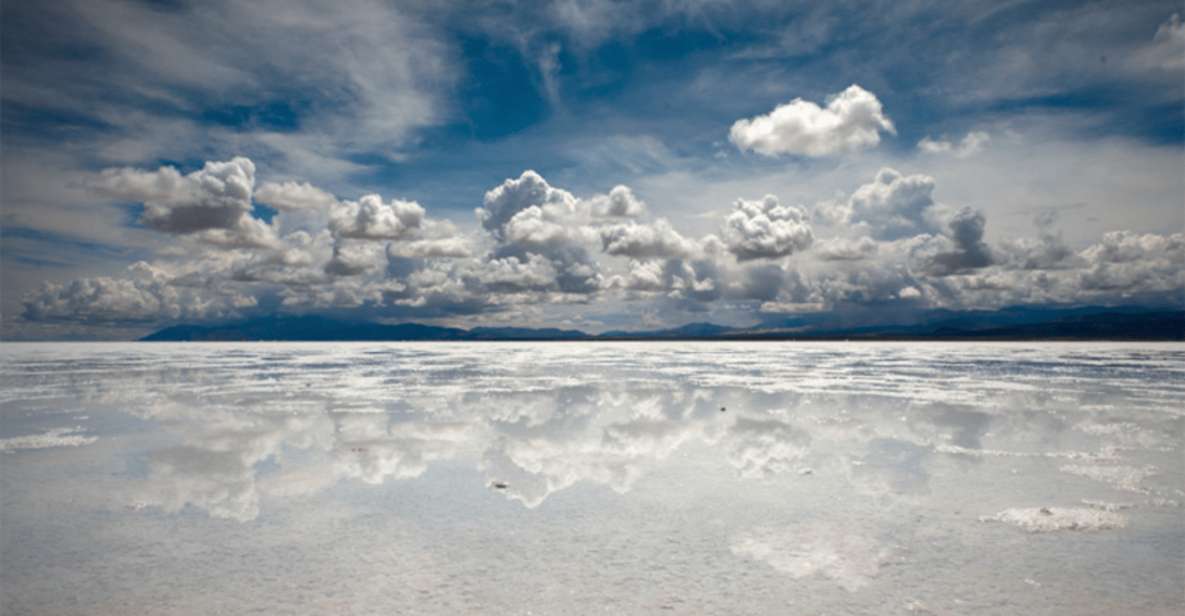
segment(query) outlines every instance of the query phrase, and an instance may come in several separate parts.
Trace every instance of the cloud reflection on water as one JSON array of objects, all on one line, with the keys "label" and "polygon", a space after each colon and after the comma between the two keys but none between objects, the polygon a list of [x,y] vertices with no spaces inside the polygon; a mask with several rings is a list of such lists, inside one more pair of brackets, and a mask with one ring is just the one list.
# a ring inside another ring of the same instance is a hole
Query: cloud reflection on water
[{"label": "cloud reflection on water", "polygon": [[[780,368],[760,370],[751,355],[737,355],[727,347],[691,357],[671,348],[645,347],[625,365],[619,347],[592,347],[584,354],[567,347],[543,347],[541,362],[531,366],[522,348],[513,348],[500,364],[481,364],[476,347],[348,347],[305,353],[295,346],[238,349],[220,358],[173,359],[157,367],[132,354],[110,357],[100,365],[74,364],[74,371],[57,377],[58,395],[92,399],[148,422],[162,434],[142,452],[146,472],[135,488],[134,506],[177,512],[189,504],[216,517],[247,521],[259,516],[261,499],[311,495],[344,480],[376,485],[421,477],[433,463],[458,460],[479,470],[486,483],[504,483],[503,495],[531,508],[577,483],[600,484],[622,494],[690,442],[706,446],[734,468],[739,480],[759,480],[789,473],[806,481],[841,481],[853,492],[878,497],[913,498],[927,494],[935,455],[977,462],[988,456],[1062,456],[1086,461],[1087,467],[1065,466],[1062,471],[1103,481],[1123,473],[1123,466],[1097,466],[1100,460],[1114,460],[1116,448],[1158,447],[1179,418],[1152,415],[1158,423],[1114,422],[1103,412],[1083,413],[1057,392],[1057,380],[1039,383],[1042,374],[1057,374],[1065,357],[1027,358],[1029,374],[1001,375],[993,364],[997,403],[970,405],[966,389],[949,387],[978,367],[957,353],[908,361],[898,354],[877,363],[877,355],[843,358],[825,344],[777,351]],[[1152,472],[1113,479],[1131,490]],[[881,382],[879,392],[862,385],[872,369]],[[795,369],[794,376],[771,385],[770,374]],[[1173,394],[1144,389],[1137,394],[1152,399]],[[1117,384],[1100,379],[1095,386],[1113,390]],[[828,389],[818,383],[829,374],[834,380]],[[23,366],[26,377],[38,367],[32,362]]]},{"label": "cloud reflection on water", "polygon": [[[119,515],[230,520],[246,527],[279,524],[297,508],[347,500],[350,493],[415,494],[413,482],[446,481],[462,507],[486,507],[477,497],[514,502],[513,509],[543,525],[551,498],[563,509],[596,493],[590,517],[652,499],[673,512],[691,502],[724,538],[710,549],[798,581],[823,581],[847,593],[859,593],[913,557],[906,544],[934,546],[950,540],[991,542],[992,532],[1112,532],[1139,527],[1138,516],[1179,506],[1183,416],[1172,404],[1181,395],[1185,353],[1175,347],[1150,359],[1124,360],[1132,351],[1088,354],[1075,347],[1026,348],[925,345],[886,351],[878,345],[671,345],[255,345],[211,352],[220,347],[189,345],[56,349],[52,360],[33,351],[3,363],[5,442],[38,434],[87,435],[68,450],[78,457],[95,447],[126,462],[102,488]],[[3,455],[33,462],[58,449],[21,449]],[[1017,357],[1016,365],[998,362],[999,355]]]}]

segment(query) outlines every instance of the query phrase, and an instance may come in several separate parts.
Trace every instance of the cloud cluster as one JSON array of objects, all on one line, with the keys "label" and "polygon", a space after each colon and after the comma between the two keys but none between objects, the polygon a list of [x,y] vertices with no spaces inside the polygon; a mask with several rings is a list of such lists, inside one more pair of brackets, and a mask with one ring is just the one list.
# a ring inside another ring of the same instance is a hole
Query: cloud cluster
[{"label": "cloud cluster", "polygon": [[[351,201],[301,181],[255,185],[254,164],[241,156],[184,174],[170,167],[149,171],[120,168],[99,173],[95,181],[114,199],[141,201],[145,226],[178,239],[178,244],[135,266],[127,278],[99,277],[48,285],[24,298],[24,318],[30,321],[143,324],[227,319],[277,305],[288,312],[337,311],[367,318],[443,319],[492,317],[503,313],[521,325],[525,314],[544,320],[566,305],[651,306],[672,314],[692,315],[728,308],[750,320],[756,315],[886,303],[905,306],[990,307],[1014,303],[1170,300],[1185,287],[1180,265],[1184,258],[1181,237],[1117,232],[1105,235],[1099,243],[1075,250],[1064,242],[1051,216],[1040,220],[1038,236],[988,244],[986,216],[978,210],[938,202],[934,177],[884,168],[846,197],[817,203],[810,209],[783,205],[776,196],[736,200],[715,233],[689,237],[664,218],[648,218],[644,203],[626,185],[582,198],[529,170],[490,189],[476,211],[477,233],[463,231],[415,202],[370,194]],[[276,212],[268,222],[257,216],[258,202]]]},{"label": "cloud cluster", "polygon": [[291,212],[327,210],[336,203],[336,199],[329,193],[306,182],[285,181],[281,183],[265,182],[256,189],[254,195],[255,200],[283,212]]},{"label": "cloud cluster", "polygon": [[174,167],[162,167],[152,172],[128,168],[109,169],[102,172],[94,183],[99,192],[115,200],[143,204],[139,222],[156,231],[181,235],[193,234],[210,243],[251,247],[268,247],[275,243],[275,230],[251,215],[256,169],[254,163],[246,157],[236,157],[228,161],[206,163],[202,169],[182,176]]},{"label": "cloud cluster", "polygon": [[662,258],[679,258],[693,256],[699,249],[698,243],[683,236],[664,219],[658,219],[652,223],[646,224],[631,223],[601,228],[601,236],[604,252],[609,255],[624,256],[639,260]]},{"label": "cloud cluster", "polygon": [[[916,304],[994,305],[1012,298],[1129,302],[1166,286],[1159,269],[1114,264],[1097,268],[1079,253],[1108,229],[1173,232],[1180,228],[1166,111],[1180,106],[1185,34],[1177,6],[1027,6],[1024,20],[983,19],[990,11],[964,6],[947,9],[955,19],[922,19],[910,8],[872,25],[842,7],[692,5],[487,7],[348,1],[348,11],[310,0],[247,7],[227,1],[159,7],[113,0],[65,0],[50,6],[27,4],[6,11],[6,40],[25,52],[4,56],[6,132],[4,193],[6,328],[23,336],[21,297],[47,276],[58,286],[25,302],[28,319],[56,313],[50,306],[105,306],[79,318],[117,320],[121,308],[140,323],[157,293],[114,283],[119,268],[141,258],[162,272],[166,286],[203,297],[237,294],[255,299],[258,310],[359,310],[358,317],[445,318],[475,315],[615,315],[614,328],[640,310],[676,321],[715,317],[741,324],[757,305],[779,310],[910,297]],[[675,70],[608,89],[596,85],[627,66],[601,66],[601,50],[666,25],[702,34],[745,31],[738,44],[705,50],[694,63],[651,50],[630,59],[634,68]],[[910,141],[876,156],[906,172],[857,196],[850,177],[871,159],[791,160],[791,167],[730,155],[728,147],[766,157],[836,158],[874,148],[899,129]],[[1019,237],[999,212],[1031,203],[1084,202],[1089,214],[1033,237]],[[465,79],[486,49],[511,51],[507,68],[534,82],[512,97],[494,83]],[[923,178],[950,183],[951,158],[975,155],[992,166],[986,180],[959,180],[949,206],[939,207]],[[752,200],[771,190],[813,215],[799,222],[769,213],[717,212],[739,197]],[[579,192],[551,185],[536,172],[502,181],[506,163],[526,155],[581,181]],[[368,200],[369,185],[407,174],[417,176],[418,211],[403,193]],[[432,217],[464,197],[460,182],[483,218],[456,220],[460,230]],[[584,122],[539,123],[555,104],[600,110]],[[422,131],[441,125],[475,130],[461,148]],[[900,61],[922,39],[939,51],[911,64]],[[967,41],[995,40],[1000,54],[967,53]],[[965,203],[984,208],[984,221],[952,219]],[[1072,93],[1114,91],[1132,95],[1085,102]],[[862,72],[838,87],[817,88],[856,65]],[[843,192],[830,218],[812,201]],[[72,293],[64,266],[92,277]],[[1115,180],[1069,181],[1084,167]],[[1106,203],[1122,201],[1139,210],[1127,220]],[[842,22],[853,45],[831,45]],[[116,167],[86,183],[73,180],[107,165]],[[1006,152],[1024,134],[1026,158]],[[251,157],[199,164],[230,151]],[[184,170],[156,167],[162,160],[186,161]],[[156,314],[177,315],[164,297]],[[1061,147],[1037,147],[1052,135]]]},{"label": "cloud cluster", "polygon": [[256,306],[256,297],[236,291],[230,285],[193,287],[175,283],[146,263],[138,262],[129,268],[132,278],[99,277],[78,279],[62,284],[48,283],[25,299],[25,318],[36,321],[68,321],[94,323],[115,322],[136,322],[153,323],[162,321],[223,319],[240,315],[242,311]]},{"label": "cloud cluster", "polygon": [[1035,217],[1034,221],[1039,233],[1037,238],[1017,238],[1004,240],[1001,247],[1002,258],[1008,259],[1008,266],[1013,269],[1028,270],[1041,270],[1064,269],[1083,264],[1082,260],[1077,258],[1074,252],[1065,242],[1060,232],[1053,228],[1057,218],[1054,212],[1044,212]]},{"label": "cloud cluster", "polygon": [[992,251],[983,240],[986,219],[980,212],[964,207],[954,214],[947,223],[949,234],[929,237],[922,243],[914,248],[914,255],[922,271],[933,276],[946,276],[987,267],[993,263]]},{"label": "cloud cluster", "polygon": [[881,103],[875,95],[854,84],[846,89],[827,98],[825,107],[799,98],[778,106],[770,113],[736,121],[730,129],[729,138],[736,147],[768,156],[787,154],[812,157],[820,157],[863,150],[880,144],[880,132],[895,133],[894,125],[885,114]]},{"label": "cloud cluster", "polygon": [[594,216],[605,218],[637,218],[643,216],[647,211],[645,203],[634,195],[629,187],[622,185],[617,185],[607,195],[594,197],[590,202]]},{"label": "cloud cluster", "polygon": [[872,238],[883,240],[894,240],[934,230],[939,226],[935,224],[936,205],[933,196],[936,183],[934,178],[921,174],[905,175],[892,168],[883,168],[876,175],[873,181],[859,187],[839,209],[837,216],[840,222],[866,225]]},{"label": "cloud cluster", "polygon": [[344,238],[374,240],[399,240],[409,238],[420,230],[425,217],[425,209],[415,202],[398,200],[384,203],[379,195],[372,194],[361,197],[357,202],[346,201],[333,207],[329,220],[329,229],[337,237]]},{"label": "cloud cluster", "polygon": [[734,203],[734,210],[725,220],[724,240],[729,249],[740,261],[781,258],[810,247],[814,239],[811,228],[805,220],[805,214],[802,209],[791,206],[782,206],[774,195],[768,195],[758,201],[739,199]]}]

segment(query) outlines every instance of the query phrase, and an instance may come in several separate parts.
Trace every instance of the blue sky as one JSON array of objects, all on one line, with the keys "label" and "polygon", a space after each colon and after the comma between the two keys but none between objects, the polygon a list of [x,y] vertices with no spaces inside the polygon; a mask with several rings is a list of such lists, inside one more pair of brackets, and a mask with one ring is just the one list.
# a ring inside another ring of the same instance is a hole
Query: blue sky
[{"label": "blue sky", "polygon": [[1010,2],[1006,3],[580,2],[531,3],[99,2],[4,5],[0,104],[3,168],[0,303],[4,337],[125,337],[173,322],[217,321],[273,311],[460,324],[568,325],[593,330],[707,320],[748,325],[798,312],[893,304],[903,307],[995,307],[1019,303],[1182,303],[1185,212],[1185,28],[1181,3]]}]

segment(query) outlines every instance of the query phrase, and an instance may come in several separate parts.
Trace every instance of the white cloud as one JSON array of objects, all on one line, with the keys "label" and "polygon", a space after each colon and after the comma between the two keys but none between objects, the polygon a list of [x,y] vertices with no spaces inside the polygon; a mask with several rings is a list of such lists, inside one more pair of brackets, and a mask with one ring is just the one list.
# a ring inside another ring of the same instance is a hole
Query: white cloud
[{"label": "white cloud", "polygon": [[261,184],[255,191],[254,196],[257,201],[270,206],[282,212],[312,210],[327,210],[338,202],[336,198],[329,193],[306,182],[287,181],[282,183],[268,182]]},{"label": "white cloud", "polygon": [[388,245],[388,254],[412,258],[464,258],[472,256],[473,250],[471,243],[467,237],[454,236],[446,238],[417,240],[406,242],[394,242]]},{"label": "white cloud", "polygon": [[851,239],[840,237],[832,238],[820,242],[813,251],[816,257],[825,261],[855,261],[868,259],[876,255],[878,250],[878,244],[868,236],[862,236],[856,239]]},{"label": "white cloud", "polygon": [[[589,206],[564,189],[552,187],[539,173],[527,169],[517,179],[508,179],[485,194],[482,207],[476,210],[478,220],[496,244],[486,263],[496,271],[496,278],[505,279],[498,288],[507,288],[506,280],[519,278],[518,272],[530,272],[528,289],[586,296],[597,292],[602,287],[599,266],[587,249],[597,242],[598,234],[590,224]],[[481,281],[487,277],[483,274],[469,273],[469,280]],[[551,284],[541,284],[541,277],[546,273],[550,274]],[[546,268],[539,259],[548,261]]]},{"label": "white cloud", "polygon": [[599,195],[589,200],[589,205],[594,216],[606,218],[636,218],[642,216],[646,213],[646,204],[636,197],[628,186],[618,185],[611,190],[608,195]]},{"label": "white cloud", "polygon": [[1185,234],[1177,233],[1170,235],[1138,234],[1127,231],[1105,233],[1100,242],[1081,251],[1079,255],[1087,264],[1078,281],[1084,290],[1132,293],[1159,291],[1176,291],[1179,297],[1185,287]]},{"label": "white cloud", "polygon": [[332,259],[324,266],[326,273],[336,276],[355,276],[380,269],[387,262],[384,247],[373,242],[351,241],[339,239],[334,244]]},{"label": "white cloud", "polygon": [[236,157],[228,161],[206,163],[203,168],[183,176],[175,167],[162,167],[155,171],[146,171],[129,168],[105,169],[94,181],[96,189],[114,199],[143,203],[144,209],[139,221],[153,230],[175,234],[188,234],[222,245],[267,247],[275,242],[275,229],[251,217],[253,191],[255,180],[255,165],[249,158]]},{"label": "white cloud", "polygon": [[1146,53],[1150,64],[1164,70],[1173,71],[1179,71],[1185,67],[1185,26],[1178,13],[1173,13],[1169,19],[1159,26],[1153,38],[1152,45]]},{"label": "white cloud", "polygon": [[929,154],[951,154],[958,158],[968,158],[977,154],[987,147],[990,140],[990,135],[982,131],[974,131],[967,133],[958,143],[943,139],[936,140],[929,137],[925,137],[917,143],[918,149]]},{"label": "white cloud", "polygon": [[880,132],[896,133],[893,124],[883,112],[882,105],[876,96],[857,85],[853,85],[841,92],[827,98],[826,107],[798,98],[777,107],[769,114],[739,120],[731,126],[729,138],[740,150],[750,150],[769,157],[784,154],[817,157],[860,151],[880,144]]},{"label": "white cloud", "polygon": [[378,194],[371,194],[361,197],[357,202],[346,201],[334,207],[330,214],[329,228],[336,236],[344,238],[376,240],[395,240],[406,239],[418,233],[425,218],[425,209],[414,201],[393,200],[386,204]]},{"label": "white cloud", "polygon": [[477,271],[475,279],[479,282],[482,288],[498,291],[543,291],[556,288],[560,274],[553,262],[540,254],[530,254],[523,259],[509,257],[492,259],[485,263],[481,269]]},{"label": "white cloud", "polygon": [[881,168],[873,181],[858,188],[849,198],[843,218],[848,222],[866,223],[873,238],[891,240],[934,230],[932,216],[935,203],[933,196],[936,181],[931,177],[920,174],[906,176],[892,168]]},{"label": "white cloud", "polygon": [[687,257],[696,253],[698,248],[695,242],[682,236],[664,219],[659,219],[651,223],[640,224],[633,222],[601,228],[600,233],[604,252],[609,255],[629,257],[635,259],[647,259],[665,257]]},{"label": "white cloud", "polygon": [[562,189],[553,188],[534,170],[526,170],[516,179],[508,179],[485,194],[482,207],[477,210],[478,218],[483,227],[500,239],[505,232],[505,227],[518,213],[531,207],[537,207],[540,211],[539,217],[553,220],[570,218],[575,212],[577,200],[571,193]]},{"label": "white cloud", "polygon": [[[41,290],[29,295],[24,302],[25,318],[37,321],[60,320],[86,322],[119,322],[140,321],[149,322],[188,319],[202,320],[232,316],[256,304],[255,298],[229,289],[179,287],[158,276],[134,278],[120,278],[100,277],[77,279],[64,284],[46,283]],[[141,262],[131,267],[132,271],[142,271],[151,267]]]},{"label": "white cloud", "polygon": [[1079,252],[1064,243],[1052,217],[1041,218],[1037,238],[1016,237],[990,246],[986,233],[988,219],[980,210],[937,203],[933,177],[884,168],[848,197],[816,205],[817,233],[801,209],[782,205],[773,195],[757,201],[737,200],[717,235],[687,236],[666,218],[646,219],[643,206],[626,186],[616,186],[609,194],[579,198],[529,170],[489,191],[477,215],[482,229],[475,235],[463,233],[450,221],[431,218],[420,204],[370,195],[349,202],[304,182],[264,183],[255,194],[273,201],[279,212],[271,224],[250,216],[252,177],[250,160],[211,163],[186,177],[170,167],[154,172],[114,169],[106,174],[111,189],[156,204],[164,220],[181,207],[219,208],[226,202],[239,217],[229,228],[206,228],[182,234],[198,241],[176,243],[159,251],[154,261],[137,264],[131,277],[93,276],[47,286],[22,298],[25,322],[143,324],[226,319],[256,312],[265,297],[278,297],[286,311],[353,310],[365,318],[462,318],[499,312],[512,320],[559,312],[564,304],[648,302],[662,310],[683,315],[728,310],[743,316],[879,302],[901,302],[903,306],[990,307],[1019,303],[1160,300],[1185,287],[1180,264],[1185,258],[1180,236],[1118,232]]},{"label": "white cloud", "polygon": [[1043,227],[1037,238],[1012,238],[1004,240],[1001,244],[1001,255],[1011,269],[1034,270],[1045,270],[1064,269],[1074,266],[1077,262],[1074,252],[1064,241],[1059,233]]},{"label": "white cloud", "polygon": [[916,287],[908,286],[901,289],[897,294],[900,299],[909,300],[917,299],[922,296],[920,291]]},{"label": "white cloud", "polygon": [[802,210],[792,206],[782,206],[774,195],[766,195],[762,200],[751,200],[738,199],[734,204],[734,210],[726,219],[724,224],[723,239],[729,250],[741,261],[757,259],[776,259],[807,249],[814,242],[814,236]]}]

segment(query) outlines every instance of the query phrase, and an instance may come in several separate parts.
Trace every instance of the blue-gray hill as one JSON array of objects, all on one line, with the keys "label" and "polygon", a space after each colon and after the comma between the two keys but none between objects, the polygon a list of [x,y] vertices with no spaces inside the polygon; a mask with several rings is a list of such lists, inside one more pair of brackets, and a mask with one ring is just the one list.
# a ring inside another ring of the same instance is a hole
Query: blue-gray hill
[{"label": "blue-gray hill", "polygon": [[322,316],[271,315],[223,324],[201,325],[182,324],[164,328],[141,339],[147,341],[348,341],[549,340],[813,340],[842,339],[885,340],[1185,340],[1185,310],[1176,308],[1110,307],[1015,307],[992,311],[929,310],[891,317],[834,313],[810,313],[746,328],[736,328],[707,323],[696,323],[668,329],[606,332],[597,336],[577,330],[516,327],[482,327],[467,329],[411,323],[393,324],[340,320]]}]

